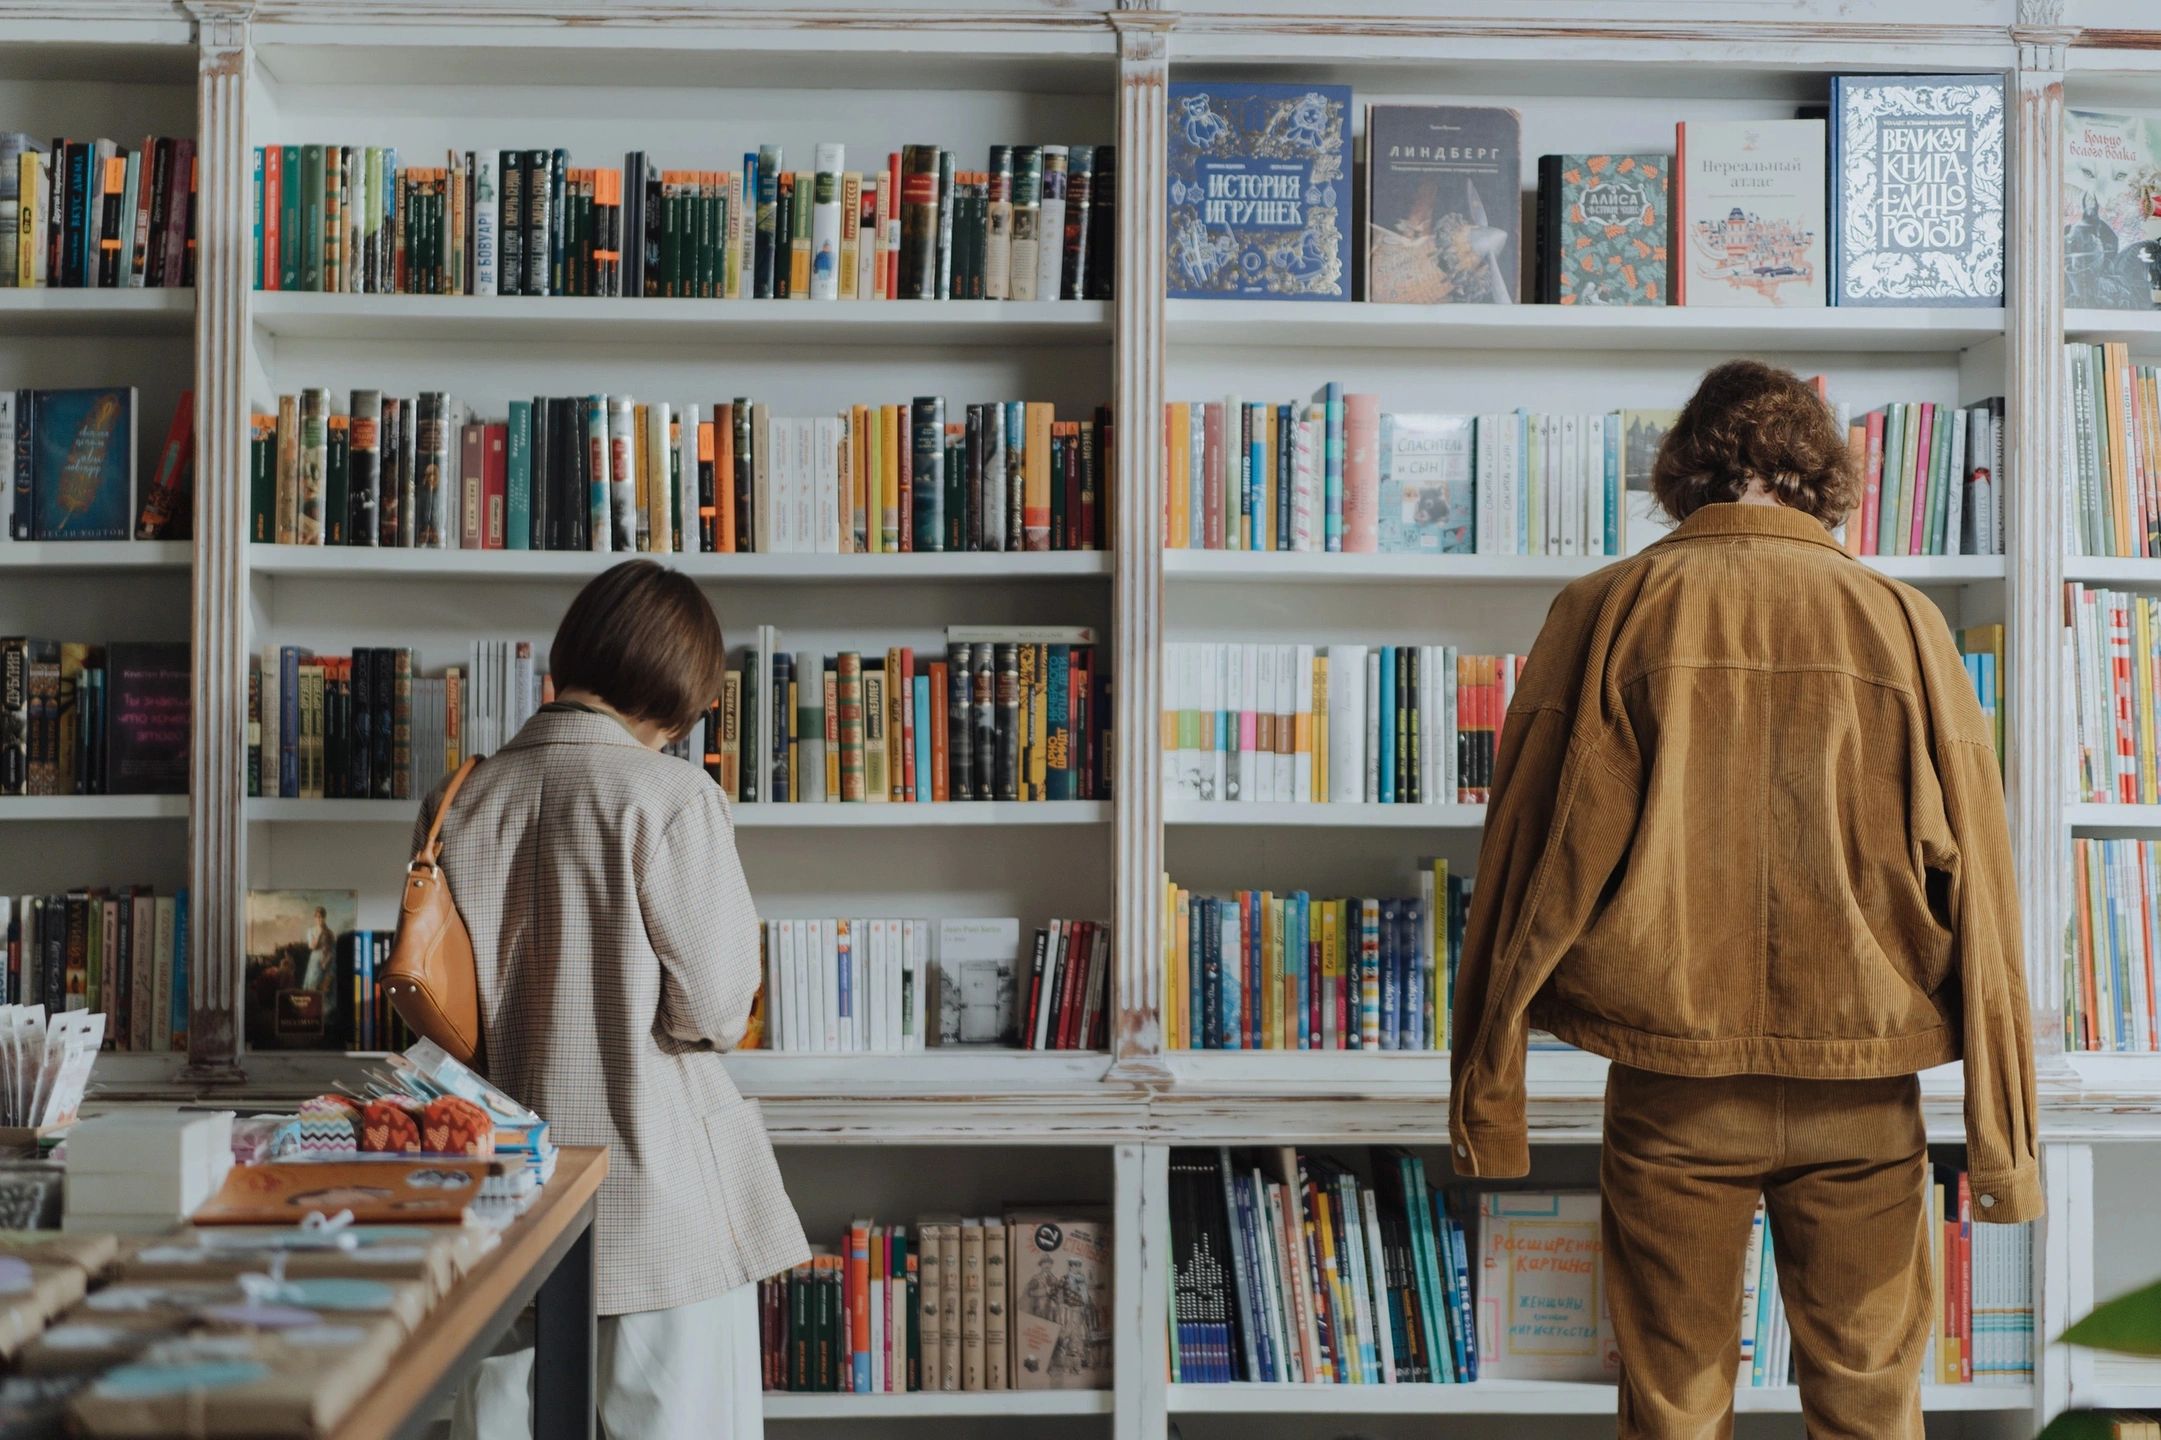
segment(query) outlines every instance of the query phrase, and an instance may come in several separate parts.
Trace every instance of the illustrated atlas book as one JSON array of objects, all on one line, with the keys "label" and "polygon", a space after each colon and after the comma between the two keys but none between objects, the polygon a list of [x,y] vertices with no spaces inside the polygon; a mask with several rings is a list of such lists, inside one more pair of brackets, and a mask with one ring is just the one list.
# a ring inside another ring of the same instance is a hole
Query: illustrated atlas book
[{"label": "illustrated atlas book", "polygon": [[1825,124],[1820,119],[1683,123],[1677,126],[1678,209],[1676,214],[1677,302],[1696,306],[1804,308],[1827,304],[1825,260]]},{"label": "illustrated atlas book", "polygon": [[1443,105],[1373,105],[1367,109],[1367,300],[1414,303],[1516,303],[1521,270],[1520,219],[1521,122],[1517,112],[1503,108]]},{"label": "illustrated atlas book", "polygon": [[1350,296],[1351,90],[1343,86],[1266,83],[1172,83],[1168,99],[1168,294],[1173,298],[1253,298],[1343,300]]},{"label": "illustrated atlas book", "polygon": [[2004,78],[1997,74],[1938,76],[1841,76],[1833,78],[1830,129],[1832,303],[1841,306],[1901,305],[2001,306],[2004,295],[2005,154]]}]

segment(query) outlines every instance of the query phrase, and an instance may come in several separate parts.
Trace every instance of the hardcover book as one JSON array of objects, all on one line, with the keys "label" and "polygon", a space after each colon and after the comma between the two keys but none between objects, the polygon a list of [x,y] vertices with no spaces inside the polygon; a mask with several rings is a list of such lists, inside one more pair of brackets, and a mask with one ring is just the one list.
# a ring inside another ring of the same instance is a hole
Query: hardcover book
[{"label": "hardcover book", "polygon": [[132,388],[35,390],[29,408],[30,486],[33,503],[33,540],[125,540],[130,536],[135,515],[136,394]]},{"label": "hardcover book", "polygon": [[1700,306],[1801,308],[1826,305],[1824,121],[1818,120],[1685,122],[1677,127],[1677,164],[1680,186],[1675,218],[1677,303]]},{"label": "hardcover book", "polygon": [[342,1049],[346,1037],[340,1023],[339,938],[356,927],[358,895],[350,890],[250,890],[246,913],[246,1031],[249,1045],[265,1049]]},{"label": "hardcover book", "polygon": [[2005,149],[2004,79],[1996,74],[1953,76],[1839,76],[1833,78],[1830,127],[1832,304],[1843,306],[1890,305],[2001,306],[2004,294]]},{"label": "hardcover book", "polygon": [[1538,302],[1569,305],[1666,305],[1671,303],[1669,186],[1671,157],[1651,154],[1544,155],[1539,162],[1538,209]]},{"label": "hardcover book", "polygon": [[2064,118],[2063,199],[2065,305],[2079,307],[2141,309],[2161,307],[2161,115],[2066,110]]},{"label": "hardcover book", "polygon": [[1383,414],[1380,419],[1379,548],[1385,553],[1474,554],[1473,516],[1473,416]]},{"label": "hardcover book", "polygon": [[1168,285],[1171,298],[1255,297],[1344,301],[1350,294],[1350,88],[1342,86],[1251,83],[1173,83],[1169,88]]},{"label": "hardcover book", "polygon": [[191,705],[189,651],[187,643],[114,643],[107,647],[108,712],[106,722],[106,787],[109,794],[187,794]]},{"label": "hardcover book", "polygon": [[1381,302],[1438,303],[1515,303],[1520,296],[1520,117],[1512,109],[1440,105],[1375,105],[1368,108],[1366,299]]}]

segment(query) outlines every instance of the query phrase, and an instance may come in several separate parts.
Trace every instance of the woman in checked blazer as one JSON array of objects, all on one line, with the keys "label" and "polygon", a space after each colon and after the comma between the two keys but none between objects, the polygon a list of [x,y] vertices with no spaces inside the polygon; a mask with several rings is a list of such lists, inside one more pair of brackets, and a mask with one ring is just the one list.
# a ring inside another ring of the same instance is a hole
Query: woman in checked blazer
[{"label": "woman in checked blazer", "polygon": [[[611,568],[582,589],[562,621],[549,655],[557,696],[470,774],[443,824],[441,868],[475,947],[488,1078],[546,1119],[558,1143],[609,1147],[594,1229],[601,1431],[612,1437],[723,1437],[735,1387],[760,1388],[754,1361],[730,1364],[729,1334],[755,1335],[754,1282],[804,1260],[809,1252],[755,1106],[737,1092],[720,1054],[741,1042],[760,980],[758,926],[722,790],[698,768],[659,752],[701,720],[723,685],[725,642],[711,607],[691,579],[646,560]],[[456,1407],[459,1434],[529,1436],[531,1349],[491,1359]],[[415,835],[416,850],[440,801],[441,786],[424,804]]]}]

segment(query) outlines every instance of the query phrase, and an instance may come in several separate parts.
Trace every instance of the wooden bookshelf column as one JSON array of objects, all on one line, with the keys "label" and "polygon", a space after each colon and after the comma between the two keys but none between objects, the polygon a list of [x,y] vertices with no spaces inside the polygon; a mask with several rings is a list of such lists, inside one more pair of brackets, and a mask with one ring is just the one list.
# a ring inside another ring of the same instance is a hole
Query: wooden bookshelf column
[{"label": "wooden bookshelf column", "polygon": [[2009,365],[2009,512],[2006,604],[2007,802],[2022,892],[2024,948],[2037,1049],[2061,1050],[2064,1003],[2061,956],[2069,888],[2063,815],[2065,704],[2054,679],[2061,663],[2064,532],[2061,476],[2065,390],[2062,358],[2064,233],[2054,198],[2061,195],[2065,51],[2072,32],[2061,27],[2063,0],[2019,0],[2013,183],[2007,231],[2007,294]]},{"label": "wooden bookshelf column", "polygon": [[191,631],[194,737],[190,757],[189,1070],[200,1079],[239,1078],[246,871],[245,804],[247,599],[248,419],[245,383],[252,287],[251,169],[247,122],[253,0],[186,0],[199,28],[199,109],[195,384],[197,437],[195,547]]},{"label": "wooden bookshelf column", "polygon": [[1175,17],[1154,9],[1134,8],[1110,15],[1119,43],[1117,314],[1114,351],[1118,448],[1116,457],[1114,638],[1121,685],[1114,699],[1116,830],[1116,1072],[1138,1080],[1160,1071],[1163,922],[1162,753],[1154,738],[1159,727],[1163,630],[1163,565],[1160,526],[1163,451],[1158,432],[1164,404],[1164,170],[1168,36]]}]

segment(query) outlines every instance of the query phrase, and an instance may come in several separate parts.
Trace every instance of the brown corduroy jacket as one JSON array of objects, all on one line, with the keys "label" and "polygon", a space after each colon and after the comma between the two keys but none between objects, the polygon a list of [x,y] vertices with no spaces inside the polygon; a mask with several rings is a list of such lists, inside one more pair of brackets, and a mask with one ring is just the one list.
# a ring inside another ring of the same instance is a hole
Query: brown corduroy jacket
[{"label": "brown corduroy jacket", "polygon": [[1556,601],[1522,674],[1506,719],[1455,1001],[1451,1127],[1458,1173],[1502,1177],[1526,1173],[1525,1047],[1531,1025],[1625,1065],[1671,1074],[1860,1078],[1904,1074],[1964,1057],[1968,1156],[1978,1219],[2016,1222],[2040,1213],[2033,1069],[2016,888],[1993,738],[1940,613],[1925,597],[1850,558],[1813,517],[1777,506],[1707,505],[1647,551],[1569,586]]}]

